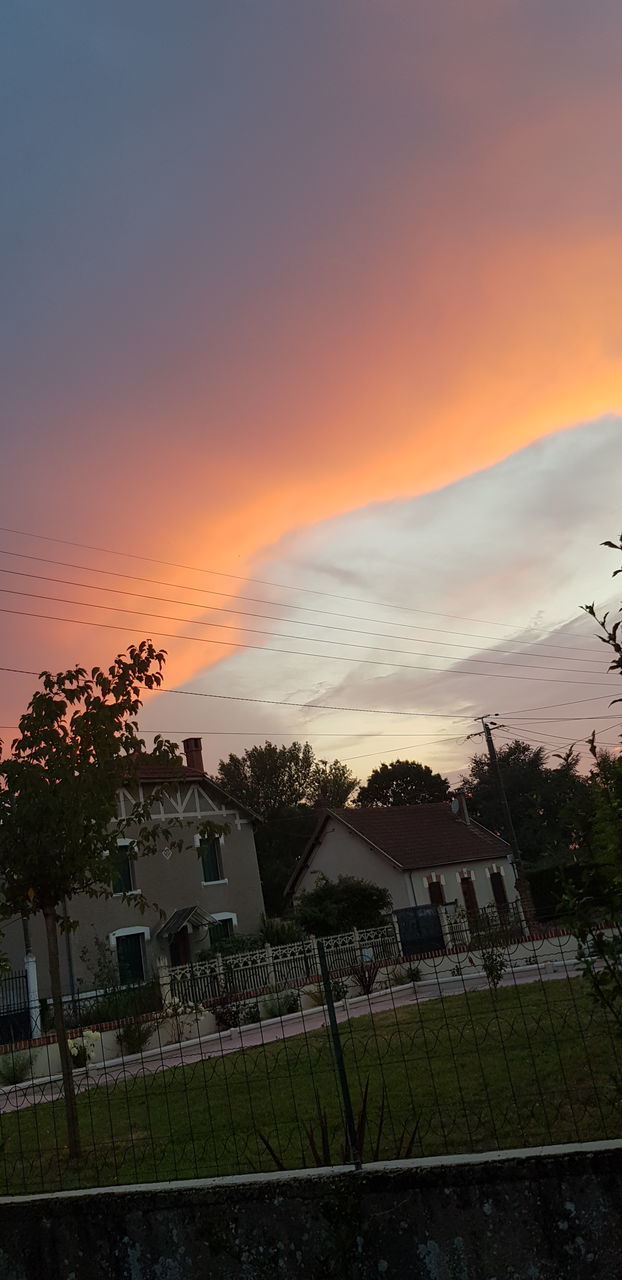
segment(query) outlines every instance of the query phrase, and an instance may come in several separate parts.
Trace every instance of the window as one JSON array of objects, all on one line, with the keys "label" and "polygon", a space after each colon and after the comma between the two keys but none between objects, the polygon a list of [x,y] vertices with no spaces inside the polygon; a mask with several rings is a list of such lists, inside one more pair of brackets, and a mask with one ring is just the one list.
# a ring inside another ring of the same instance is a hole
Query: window
[{"label": "window", "polygon": [[203,880],[206,883],[219,881],[223,879],[222,860],[220,838],[217,836],[200,839],[200,850]]},{"label": "window", "polygon": [[122,985],[144,981],[143,932],[137,932],[116,936],[117,957],[120,980]]},{"label": "window", "polygon": [[112,882],[112,890],[113,894],[120,894],[132,892],[134,888],[133,865],[133,860],[120,848],[114,855],[114,874]]},{"label": "window", "polygon": [[232,936],[234,931],[233,920],[231,917],[226,917],[211,924],[209,928],[210,940],[212,946],[213,946]]},{"label": "window", "polygon": [[428,890],[430,903],[441,906],[445,904],[445,898],[443,884],[439,881],[433,881],[428,884]]}]

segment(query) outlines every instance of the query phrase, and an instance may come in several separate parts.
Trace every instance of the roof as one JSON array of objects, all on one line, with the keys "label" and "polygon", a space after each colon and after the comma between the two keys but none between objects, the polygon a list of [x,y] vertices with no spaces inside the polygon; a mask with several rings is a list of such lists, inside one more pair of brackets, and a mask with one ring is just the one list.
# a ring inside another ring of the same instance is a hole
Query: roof
[{"label": "roof", "polygon": [[155,759],[151,755],[141,753],[138,758],[134,758],[131,773],[128,777],[128,781],[150,782],[159,783],[169,782],[183,783],[200,782],[202,786],[223,804],[238,811],[254,821],[261,821],[260,816],[220,787],[211,777],[201,770],[191,768],[184,764]]},{"label": "roof", "polygon": [[170,939],[178,934],[184,926],[199,927],[207,927],[213,918],[205,913],[202,909],[195,905],[178,909],[173,913],[157,931],[157,936]]},{"label": "roof", "polygon": [[367,845],[405,871],[452,864],[462,864],[508,856],[510,849],[507,843],[476,822],[452,811],[451,802],[378,808],[346,808],[325,810],[313,835],[289,882],[286,893],[293,892],[315,849],[322,839],[327,822],[332,818],[364,840]]}]

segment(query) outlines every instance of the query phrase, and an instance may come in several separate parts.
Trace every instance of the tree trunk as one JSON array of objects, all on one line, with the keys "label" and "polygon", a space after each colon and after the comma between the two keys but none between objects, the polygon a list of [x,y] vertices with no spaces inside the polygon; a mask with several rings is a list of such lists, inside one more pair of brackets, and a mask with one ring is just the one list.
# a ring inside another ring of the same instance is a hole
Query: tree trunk
[{"label": "tree trunk", "polygon": [[54,1022],[60,1056],[66,1117],[69,1155],[72,1158],[79,1158],[81,1154],[80,1136],[73,1074],[65,1027],[61,986],[57,927],[55,911],[51,908],[43,911],[46,928],[49,967],[54,1015]]}]

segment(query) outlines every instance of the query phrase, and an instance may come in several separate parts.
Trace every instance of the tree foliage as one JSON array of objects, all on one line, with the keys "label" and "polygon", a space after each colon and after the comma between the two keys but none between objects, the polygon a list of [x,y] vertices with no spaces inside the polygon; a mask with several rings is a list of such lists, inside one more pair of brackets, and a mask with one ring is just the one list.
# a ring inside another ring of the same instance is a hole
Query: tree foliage
[{"label": "tree foliage", "polygon": [[[65,902],[80,894],[95,898],[111,896],[115,864],[109,854],[116,838],[130,835],[135,856],[155,851],[159,837],[174,845],[162,823],[151,823],[151,805],[160,793],[136,801],[125,819],[117,813],[117,791],[121,781],[130,779],[144,746],[136,724],[143,691],[159,688],[166,655],[146,639],[117,657],[107,671],[95,666],[90,673],[78,666],[59,673],[42,672],[41,686],[31,698],[8,756],[0,762],[0,882],[3,916],[42,914],[45,921],[54,1012],[62,1068],[70,1155],[79,1154],[79,1133],[73,1083],[65,1033],[58,953],[58,925],[66,926]],[[177,746],[157,737],[154,750],[158,758],[172,762],[177,758]]]},{"label": "tree foliage", "polygon": [[[563,860],[578,855],[590,844],[591,808],[588,781],[578,773],[578,756],[571,752],[562,758],[556,767],[550,766],[544,747],[533,747],[518,738],[498,750],[498,760],[520,850],[528,867],[547,861]],[[471,814],[484,826],[500,836],[505,836],[504,823],[497,782],[487,754],[473,756],[469,773],[462,780]]]},{"label": "tree foliage", "polygon": [[346,765],[337,760],[317,759],[311,744],[294,742],[288,746],[278,746],[268,741],[263,745],[254,746],[240,755],[230,754],[227,760],[221,760],[215,782],[263,818],[256,830],[255,837],[266,910],[269,916],[279,916],[282,910],[284,890],[290,875],[317,823],[317,810],[322,807],[343,807],[359,783]]},{"label": "tree foliage", "polygon": [[338,876],[333,882],[322,874],[318,878],[314,888],[301,894],[295,905],[294,918],[305,932],[317,936],[325,936],[348,931],[354,928],[362,929],[379,927],[383,924],[392,905],[389,891],[366,880],[350,876]]},{"label": "tree foliage", "polygon": [[246,750],[241,757],[231,753],[227,760],[220,760],[215,782],[265,819],[299,806],[316,807],[339,807],[345,805],[358,783],[346,765],[336,760],[330,762],[317,759],[310,743],[293,742],[288,746],[279,746],[267,741],[261,746],[257,745]]},{"label": "tree foliage", "polygon": [[431,768],[418,762],[398,759],[388,764],[383,763],[372,771],[365,785],[360,788],[357,797],[357,804],[364,807],[399,806],[441,802],[447,799],[450,790],[448,781],[439,773],[434,772]]},{"label": "tree foliage", "polygon": [[[622,1036],[622,758],[598,750],[593,732],[590,747],[594,763],[591,776],[592,791],[594,798],[594,835],[593,858],[585,862],[583,880],[568,896],[566,904],[573,929],[578,941],[578,960],[596,1001],[605,1008]],[[608,612],[599,617],[593,603],[584,607],[586,613],[598,622],[600,630],[599,638],[613,651],[608,671],[622,674],[622,604],[613,623]],[[622,533],[617,542],[607,541],[603,545],[622,552]],[[622,573],[622,567],[613,572],[614,578]],[[619,696],[612,703],[622,701]]]}]

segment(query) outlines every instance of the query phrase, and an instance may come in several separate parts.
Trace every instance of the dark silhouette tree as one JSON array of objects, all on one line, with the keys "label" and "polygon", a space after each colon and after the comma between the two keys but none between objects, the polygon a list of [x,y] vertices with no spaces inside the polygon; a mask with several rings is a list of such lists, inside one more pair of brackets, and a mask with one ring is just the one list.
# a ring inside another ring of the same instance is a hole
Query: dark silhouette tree
[{"label": "dark silhouette tree", "polygon": [[397,759],[389,764],[383,763],[372,771],[365,785],[361,787],[356,798],[356,803],[363,807],[399,806],[441,802],[447,799],[450,789],[448,781],[439,773],[434,772],[430,767],[417,762]]}]

